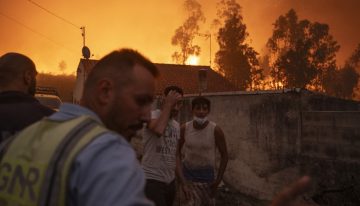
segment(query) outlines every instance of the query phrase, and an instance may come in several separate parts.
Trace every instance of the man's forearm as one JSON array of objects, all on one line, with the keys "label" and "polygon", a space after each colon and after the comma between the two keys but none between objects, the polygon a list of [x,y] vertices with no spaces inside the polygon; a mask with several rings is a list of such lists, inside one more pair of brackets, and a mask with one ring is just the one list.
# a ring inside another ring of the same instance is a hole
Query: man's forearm
[{"label": "man's forearm", "polygon": [[181,164],[177,163],[176,170],[176,174],[180,182],[180,184],[184,183],[185,181],[184,175],[183,175],[181,163],[179,163]]},{"label": "man's forearm", "polygon": [[223,178],[224,173],[227,165],[228,159],[226,158],[222,158],[220,163],[219,170],[217,177],[215,181],[215,183],[216,181],[218,185],[219,184]]},{"label": "man's forearm", "polygon": [[149,129],[153,132],[158,136],[162,136],[168,123],[170,116],[171,111],[171,107],[164,107],[164,109],[162,110],[160,115],[158,119],[154,120],[151,121],[148,128]]}]

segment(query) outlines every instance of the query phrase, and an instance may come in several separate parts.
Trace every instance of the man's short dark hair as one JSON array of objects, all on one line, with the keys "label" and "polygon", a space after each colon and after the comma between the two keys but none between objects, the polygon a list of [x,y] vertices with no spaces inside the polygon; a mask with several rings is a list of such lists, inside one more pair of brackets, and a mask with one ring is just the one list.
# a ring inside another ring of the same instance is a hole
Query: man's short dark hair
[{"label": "man's short dark hair", "polygon": [[7,86],[16,79],[19,78],[22,73],[28,70],[32,71],[36,74],[36,68],[34,62],[28,57],[22,54],[16,53],[7,53],[0,57],[0,86]]},{"label": "man's short dark hair", "polygon": [[148,59],[138,52],[134,50],[130,49],[122,49],[120,50],[116,50],[105,56],[98,61],[90,72],[85,83],[84,92],[88,89],[95,85],[98,80],[104,77],[115,79],[118,84],[120,85],[124,84],[129,81],[128,75],[133,69],[135,65],[139,65],[145,68],[155,77],[159,76],[159,72],[156,66]]},{"label": "man's short dark hair", "polygon": [[182,95],[183,95],[183,91],[180,87],[173,85],[171,86],[169,86],[164,89],[164,95],[167,96],[170,91],[173,90],[177,92]]},{"label": "man's short dark hair", "polygon": [[202,96],[197,96],[199,97],[195,97],[192,101],[192,110],[197,106],[207,105],[207,106],[210,112],[211,103],[210,100]]}]

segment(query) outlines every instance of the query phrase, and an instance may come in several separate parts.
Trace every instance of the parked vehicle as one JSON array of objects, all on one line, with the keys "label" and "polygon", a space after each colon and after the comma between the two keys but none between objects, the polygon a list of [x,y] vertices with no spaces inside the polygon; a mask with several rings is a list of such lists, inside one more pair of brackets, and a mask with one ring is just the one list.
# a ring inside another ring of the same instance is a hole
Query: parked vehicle
[{"label": "parked vehicle", "polygon": [[40,103],[53,109],[57,111],[62,103],[61,99],[60,98],[56,89],[52,87],[40,87],[40,86],[36,88],[35,98],[37,98],[38,99]]}]

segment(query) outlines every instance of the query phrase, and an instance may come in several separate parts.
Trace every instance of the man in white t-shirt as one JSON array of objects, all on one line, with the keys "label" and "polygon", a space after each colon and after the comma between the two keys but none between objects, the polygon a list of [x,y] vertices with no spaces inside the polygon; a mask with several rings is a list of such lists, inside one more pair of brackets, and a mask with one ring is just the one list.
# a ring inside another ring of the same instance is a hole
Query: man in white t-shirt
[{"label": "man in white t-shirt", "polygon": [[176,191],[175,182],[176,152],[178,139],[180,138],[180,124],[173,118],[176,118],[182,105],[183,92],[182,89],[176,86],[170,86],[165,89],[164,93],[165,97],[160,110],[152,111],[151,120],[147,127],[144,131],[143,138],[144,151],[143,152],[142,165],[147,179],[146,183],[145,192],[146,196],[156,204],[156,206],[172,206],[175,196]]}]

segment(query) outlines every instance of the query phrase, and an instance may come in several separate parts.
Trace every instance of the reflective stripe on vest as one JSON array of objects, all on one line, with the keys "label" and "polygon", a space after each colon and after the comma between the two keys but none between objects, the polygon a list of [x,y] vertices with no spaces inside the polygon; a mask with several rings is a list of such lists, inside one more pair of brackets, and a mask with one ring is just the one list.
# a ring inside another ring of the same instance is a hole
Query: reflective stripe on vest
[{"label": "reflective stripe on vest", "polygon": [[29,206],[65,205],[66,191],[70,167],[73,160],[82,149],[98,136],[108,130],[94,120],[87,116],[82,116],[77,118],[63,122],[46,119],[36,123],[19,133],[10,145],[3,157],[0,166],[0,205],[16,206],[20,205]]}]

